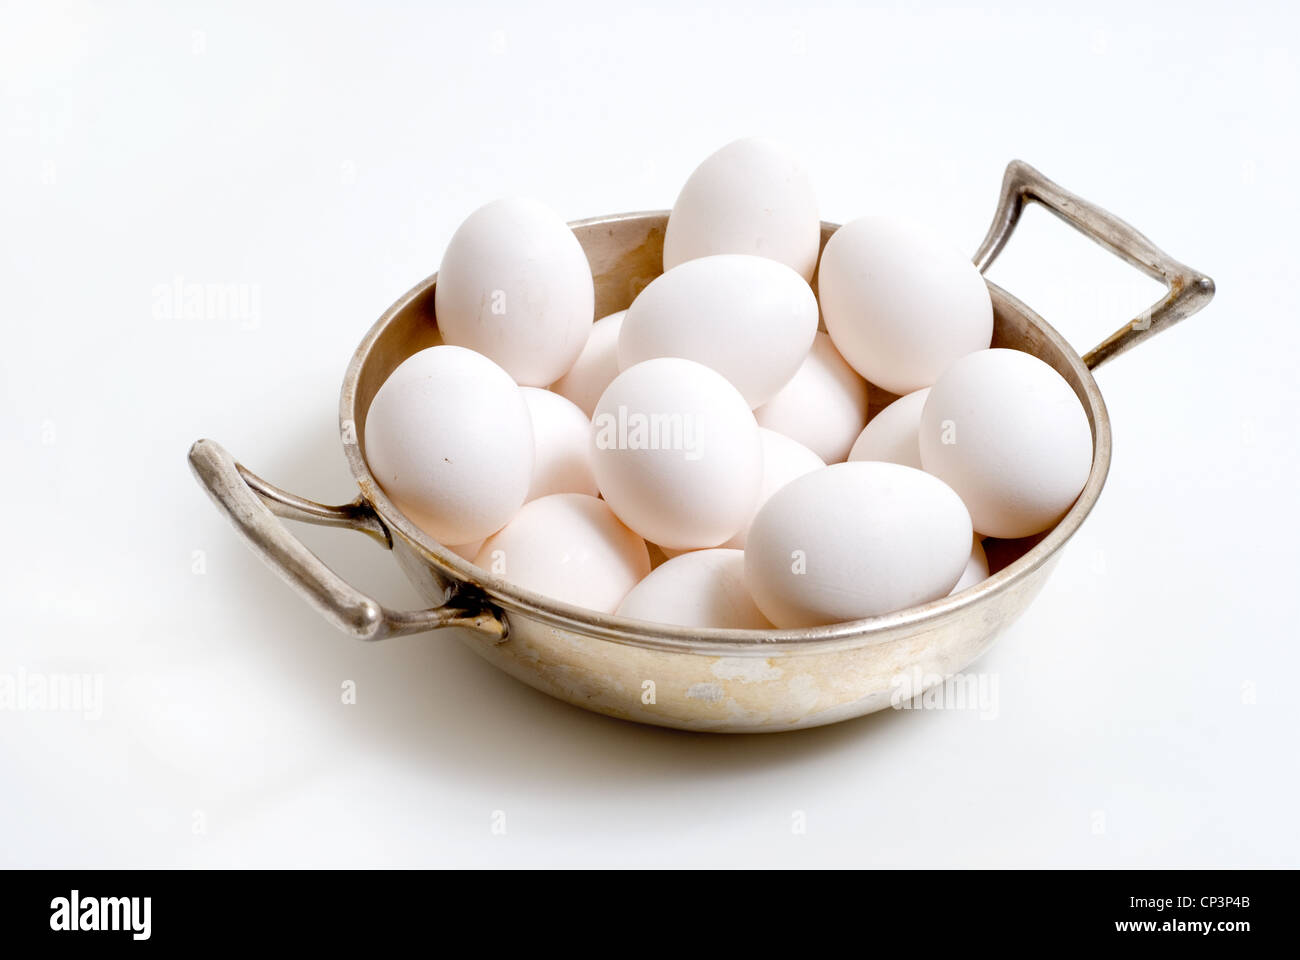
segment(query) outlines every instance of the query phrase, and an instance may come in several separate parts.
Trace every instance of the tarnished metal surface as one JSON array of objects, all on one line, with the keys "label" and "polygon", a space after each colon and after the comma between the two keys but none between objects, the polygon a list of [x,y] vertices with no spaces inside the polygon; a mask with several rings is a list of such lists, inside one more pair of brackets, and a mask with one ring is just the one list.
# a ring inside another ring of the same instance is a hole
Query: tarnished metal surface
[{"label": "tarnished metal surface", "polygon": [[[1049,363],[1069,382],[1087,412],[1095,443],[1092,470],[1078,501],[1052,531],[1021,541],[988,541],[991,577],[958,595],[881,617],[802,630],[696,630],[601,615],[513,587],[473,566],[420,531],[384,496],[364,460],[364,418],[375,392],[397,365],[417,350],[440,342],[433,309],[435,276],[422,281],[388,310],[364,337],[347,370],[340,399],[340,429],[348,462],[362,494],[357,502],[333,508],[287,494],[245,471],[211,441],[200,441],[191,452],[191,464],[210,493],[258,552],[336,625],[363,640],[445,626],[470,627],[456,634],[494,665],[548,694],[611,716],[684,729],[738,732],[780,731],[834,722],[887,707],[903,673],[938,678],[963,670],[1017,617],[1042,587],[1062,548],[1092,508],[1104,484],[1112,450],[1108,416],[1090,368],[1198,310],[1213,294],[1213,282],[1162,253],[1124,222],[1061,189],[1024,163],[1009,165],[997,214],[974,261],[984,271],[1002,250],[1026,201],[1040,202],[1093,239],[1168,285],[1169,295],[1082,359],[1047,323],[1002,289],[989,282],[995,317],[994,344],[1028,351]],[[434,607],[414,613],[393,614],[342,581],[289,534],[272,512],[285,517],[352,527],[390,544],[405,573]],[[588,256],[595,280],[597,317],[622,309],[660,272],[666,211],[593,218],[571,225]],[[877,410],[890,396],[876,392],[872,398]],[[823,245],[837,225],[823,224]]]},{"label": "tarnished metal surface", "polygon": [[992,264],[1012,234],[1026,203],[1037,202],[1077,230],[1167,287],[1165,296],[1086,354],[1082,361],[1091,370],[1140,342],[1202,309],[1214,296],[1214,280],[1172,258],[1126,222],[1057,185],[1027,163],[1012,160],[1005,173],[998,207],[985,239],[973,259],[982,273]]}]

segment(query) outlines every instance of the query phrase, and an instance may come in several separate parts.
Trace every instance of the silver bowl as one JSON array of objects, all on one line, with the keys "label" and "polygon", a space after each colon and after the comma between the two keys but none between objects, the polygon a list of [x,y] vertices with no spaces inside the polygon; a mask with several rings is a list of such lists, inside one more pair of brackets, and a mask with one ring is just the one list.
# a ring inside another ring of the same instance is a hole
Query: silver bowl
[{"label": "silver bowl", "polygon": [[[362,641],[443,629],[505,672],[559,699],[612,717],[696,731],[773,732],[823,725],[870,713],[897,702],[901,678],[924,678],[927,684],[961,671],[981,655],[1035,597],[1102,490],[1111,457],[1110,423],[1092,369],[1203,307],[1215,293],[1212,280],[1170,258],[1125,222],[1056,185],[1025,163],[1009,164],[994,220],[973,261],[984,272],[1004,246],[1028,201],[1038,203],[1167,287],[1162,300],[1082,357],[1047,323],[1003,289],[989,282],[995,318],[993,345],[1027,351],[1048,363],[1067,380],[1086,410],[1093,437],[1092,471],[1076,503],[1050,531],[1024,540],[986,542],[992,576],[957,595],[883,616],[808,629],[760,631],[682,628],[599,614],[512,585],[474,566],[418,529],[385,495],[364,461],[365,416],[375,393],[399,362],[440,340],[434,308],[435,275],[425,279],[391,306],[365,336],[348,365],[339,403],[343,451],[361,493],[349,504],[331,507],[284,492],[249,472],[211,439],[195,442],[188,456],[196,477],[256,552],[339,628]],[[662,247],[667,211],[596,217],[571,224],[590,261],[595,283],[597,318],[624,308],[662,269]],[[342,580],[300,542],[278,517],[359,530],[389,549],[431,607],[409,612],[391,611]],[[872,410],[879,411],[893,396],[873,389]],[[838,226],[823,223],[822,245]]]}]

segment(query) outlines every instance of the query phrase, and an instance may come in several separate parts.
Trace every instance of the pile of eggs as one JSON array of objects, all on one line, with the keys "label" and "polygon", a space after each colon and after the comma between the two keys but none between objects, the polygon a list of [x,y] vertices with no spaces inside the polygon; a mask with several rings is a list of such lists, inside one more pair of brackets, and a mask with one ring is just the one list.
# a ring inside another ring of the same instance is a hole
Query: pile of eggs
[{"label": "pile of eggs", "polygon": [[[907,224],[873,216],[852,221],[833,233],[819,259],[820,217],[808,175],[785,147],[748,138],[723,147],[694,170],[672,209],[664,237],[662,274],[645,287],[626,310],[594,321],[594,283],[588,260],[570,228],[547,207],[525,199],[502,199],[476,210],[453,234],[439,269],[434,305],[442,342],[401,362],[375,395],[363,428],[368,465],[390,500],[424,532],[499,580],[594,611],[666,624],[741,629],[800,628],[880,615],[943,597],[989,576],[981,538],[1022,538],[1050,529],[1074,503],[1091,471],[1092,439],[1087,417],[1072,389],[1050,366],[1023,351],[992,349],[993,311],[987,287],[970,260]],[[899,396],[868,422],[868,382]]]}]

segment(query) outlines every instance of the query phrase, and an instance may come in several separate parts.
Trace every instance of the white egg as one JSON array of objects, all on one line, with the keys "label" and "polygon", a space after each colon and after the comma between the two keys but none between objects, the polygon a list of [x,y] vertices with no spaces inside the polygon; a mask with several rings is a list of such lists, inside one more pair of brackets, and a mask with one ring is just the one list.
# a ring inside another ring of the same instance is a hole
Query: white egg
[{"label": "white egg", "polygon": [[749,518],[758,495],[762,471],[762,448],[754,416],[744,398],[722,375],[700,363],[680,358],[657,358],[640,363],[620,373],[601,396],[592,423],[592,461],[601,494],[624,523],[648,540],[668,549],[690,549],[716,546],[735,534]]},{"label": "white egg", "polygon": [[868,385],[841,357],[826,334],[818,331],[808,355],[792,379],[770,400],[754,412],[759,425],[790,437],[807,447],[828,464],[843,461],[866,424],[868,413]]},{"label": "white egg", "polygon": [[987,579],[990,575],[989,564],[985,550],[978,534],[973,537],[972,550],[966,566],[956,585],[951,589],[949,596],[958,593]]},{"label": "white egg", "polygon": [[471,214],[455,232],[443,256],[435,290],[435,313],[445,342],[477,350],[500,365],[521,385],[548,386],[567,372],[582,351],[592,327],[594,308],[594,284],[588,260],[574,233],[556,213],[537,201],[511,197],[490,203]]},{"label": "white egg", "polygon": [[650,561],[644,541],[620,522],[605,502],[582,494],[563,493],[528,502],[505,527],[485,541],[474,562],[485,571],[516,586],[565,602],[604,613],[613,613],[631,589],[650,573]]},{"label": "white egg", "polygon": [[879,461],[890,462],[921,469],[918,433],[921,413],[930,388],[924,388],[897,399],[876,414],[859,435],[848,456],[848,461]]},{"label": "white egg", "polygon": [[826,243],[819,271],[819,296],[826,328],[842,356],[865,378],[890,392],[902,395],[931,385],[955,359],[990,345],[993,326],[991,299],[981,274],[964,254],[937,241],[907,223],[869,216],[840,227]]},{"label": "white egg", "polygon": [[632,589],[617,610],[618,615],[638,620],[691,627],[745,629],[770,629],[772,625],[756,606],[744,583],[744,552],[736,549],[707,549],[682,554],[663,563]]},{"label": "white egg", "polygon": [[[820,457],[803,445],[784,435],[765,428],[760,428],[759,433],[763,451],[763,469],[758,500],[754,509],[754,514],[777,491],[796,478],[826,466]],[[744,549],[750,524],[746,523],[738,533],[722,546]]]},{"label": "white egg", "polygon": [[511,377],[487,357],[459,346],[442,345],[424,349],[402,362],[377,391],[367,413],[364,428],[364,452],[373,475],[397,508],[428,534],[443,544],[465,544],[493,533],[506,523],[523,504],[533,472],[534,446],[531,419],[526,402]]},{"label": "white egg", "polygon": [[724,254],[693,259],[670,269],[643,288],[626,313],[617,344],[621,370],[655,357],[679,357],[703,363],[725,376],[754,408],[768,400],[793,377],[808,354],[818,328],[818,305],[810,286],[800,275],[780,262],[755,256]]},{"label": "white egg", "polygon": [[666,559],[672,559],[685,553],[692,552],[698,548],[692,548],[680,549],[668,547],[663,547],[656,544],[651,545]]},{"label": "white egg", "polygon": [[602,393],[620,371],[618,360],[618,344],[621,327],[626,311],[620,311],[597,320],[593,325],[585,346],[569,371],[552,385],[551,389],[576,404],[587,417],[591,416]]},{"label": "white egg", "polygon": [[542,388],[524,387],[520,390],[528,406],[532,421],[535,453],[532,479],[526,499],[532,500],[555,493],[581,493],[596,497],[598,493],[590,457],[590,420],[579,408],[566,398]]},{"label": "white egg", "polygon": [[785,264],[810,281],[817,263],[820,240],[820,223],[816,198],[809,176],[801,164],[784,145],[758,137],[736,140],[705,159],[690,176],[673,206],[666,230],[662,255],[665,271],[685,261],[714,254],[733,253],[763,256]]},{"label": "white egg", "polygon": [[469,562],[473,563],[483,543],[485,538],[481,538],[465,544],[455,545],[447,545],[447,548]]},{"label": "white egg", "polygon": [[778,628],[806,627],[880,615],[944,597],[956,584],[970,556],[972,532],[969,516],[959,497],[941,481],[921,471],[889,462],[858,462],[833,465],[798,478],[776,493],[759,511],[751,527],[745,551],[746,582],[758,607]]},{"label": "white egg", "polygon": [[986,536],[1015,539],[1038,533],[1054,525],[1075,502],[1091,471],[1092,437],[1086,414],[1072,388],[1052,367],[1030,354],[1010,349],[991,349],[973,353],[956,361],[935,384],[925,403],[920,426],[920,452],[925,469],[950,485],[964,499],[977,531]]}]

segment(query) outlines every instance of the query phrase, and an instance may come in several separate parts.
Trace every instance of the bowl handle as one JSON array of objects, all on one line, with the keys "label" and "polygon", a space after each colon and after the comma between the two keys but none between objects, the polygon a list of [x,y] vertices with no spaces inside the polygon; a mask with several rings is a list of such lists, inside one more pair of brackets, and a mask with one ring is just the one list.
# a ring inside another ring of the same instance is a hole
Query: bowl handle
[{"label": "bowl handle", "polygon": [[1067,191],[1023,161],[1013,160],[1007,167],[995,216],[981,245],[973,259],[981,273],[985,272],[1006,245],[1027,202],[1036,202],[1097,243],[1166,286],[1167,295],[1083,356],[1083,360],[1091,370],[1140,342],[1202,309],[1213,297],[1216,289],[1212,279],[1167,255],[1128,223],[1090,202]]},{"label": "bowl handle", "polygon": [[279,517],[358,530],[391,549],[392,541],[387,527],[363,498],[342,506],[328,506],[287,493],[249,472],[216,442],[202,438],[191,447],[188,460],[200,483],[257,554],[334,625],[356,639],[371,641],[446,627],[465,627],[504,641],[507,629],[504,619],[485,604],[462,606],[449,604],[418,611],[391,612],[343,580],[287,529]]}]

